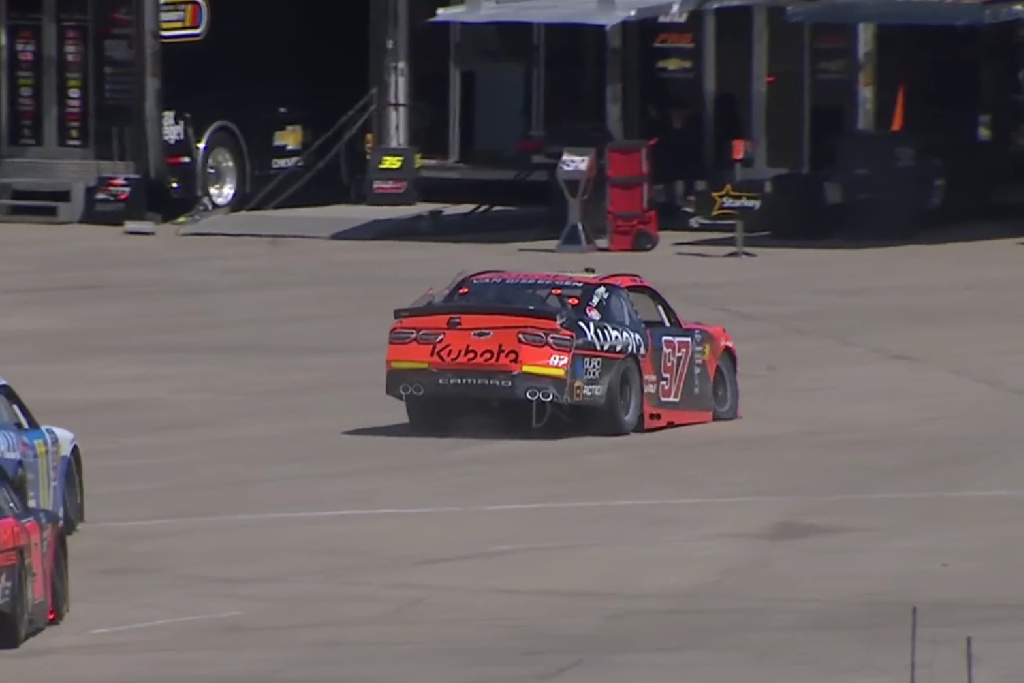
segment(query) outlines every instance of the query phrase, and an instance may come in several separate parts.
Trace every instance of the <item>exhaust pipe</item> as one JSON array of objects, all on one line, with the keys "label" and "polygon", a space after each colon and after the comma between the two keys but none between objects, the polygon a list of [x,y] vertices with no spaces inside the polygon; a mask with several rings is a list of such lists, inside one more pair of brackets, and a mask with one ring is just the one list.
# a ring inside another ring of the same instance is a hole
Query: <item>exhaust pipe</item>
[{"label": "exhaust pipe", "polygon": [[412,387],[412,393],[416,396],[420,396],[424,394],[424,389],[422,385],[418,384],[414,384]]},{"label": "exhaust pipe", "polygon": [[407,384],[400,385],[399,392],[403,398],[411,394],[413,390],[411,386]]},{"label": "exhaust pipe", "polygon": [[536,401],[539,397],[539,390],[532,388],[526,391],[526,398],[531,401]]},{"label": "exhaust pipe", "polygon": [[540,400],[544,402],[549,402],[553,400],[553,392],[549,390],[545,390],[541,392],[540,391],[539,396]]}]

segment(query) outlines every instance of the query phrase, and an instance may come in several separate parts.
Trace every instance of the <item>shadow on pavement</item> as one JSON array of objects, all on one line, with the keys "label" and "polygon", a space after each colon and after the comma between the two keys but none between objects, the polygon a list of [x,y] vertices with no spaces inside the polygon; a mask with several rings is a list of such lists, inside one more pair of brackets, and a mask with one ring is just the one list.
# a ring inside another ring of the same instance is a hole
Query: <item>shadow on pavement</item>
[{"label": "shadow on pavement", "polygon": [[381,219],[343,229],[330,235],[331,240],[364,240],[367,233],[376,233],[376,239],[415,242],[450,243],[511,243],[532,241],[549,237],[553,234],[547,210],[543,208],[527,207],[509,208],[480,209],[475,211],[446,213],[439,209],[406,217]]},{"label": "shadow on pavement", "polygon": [[[1008,239],[1024,235],[1024,223],[1017,217],[946,225],[930,228],[913,238],[888,240],[874,239],[864,239],[840,233],[827,238],[816,240],[798,240],[777,238],[765,232],[747,234],[744,241],[746,249],[809,249],[828,250],[843,249],[850,250],[887,248],[911,245],[936,245]],[[715,231],[712,235],[704,236],[705,231],[694,231],[689,233],[693,238],[674,242],[675,247],[709,247],[734,248],[736,239],[731,231]],[[695,256],[710,256],[696,252],[679,252],[680,255]]]},{"label": "shadow on pavement", "polygon": [[180,236],[198,236],[325,239],[337,241],[391,241],[457,243],[508,243],[525,242],[554,237],[558,231],[551,228],[546,209],[533,207],[478,209],[465,205],[398,207],[370,207],[363,205],[338,205],[329,207],[310,207],[224,214],[211,213],[176,222]]},{"label": "shadow on pavement", "polygon": [[447,434],[437,436],[414,434],[407,423],[399,423],[350,429],[341,433],[345,436],[387,438],[454,439],[485,440],[556,441],[582,435],[578,427],[565,424],[550,425],[542,429],[532,430],[527,426],[517,428],[482,422],[476,423],[463,423],[456,426]]}]

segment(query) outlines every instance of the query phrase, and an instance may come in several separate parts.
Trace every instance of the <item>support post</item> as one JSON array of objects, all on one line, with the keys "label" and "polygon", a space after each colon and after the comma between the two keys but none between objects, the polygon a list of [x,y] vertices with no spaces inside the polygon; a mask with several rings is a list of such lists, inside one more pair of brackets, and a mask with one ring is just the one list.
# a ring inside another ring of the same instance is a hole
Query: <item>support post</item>
[{"label": "support post", "polygon": [[605,30],[605,55],[606,71],[605,94],[606,127],[611,134],[613,139],[621,141],[624,137],[623,92],[623,28],[620,23]]},{"label": "support post", "polygon": [[751,114],[751,137],[754,145],[753,156],[753,167],[759,171],[763,171],[767,167],[766,122],[768,63],[768,26],[767,7],[759,5],[752,8],[753,28]]},{"label": "support post", "polygon": [[857,55],[859,70],[857,89],[857,130],[870,132],[875,130],[876,112],[877,48],[877,27],[873,24],[857,24]]},{"label": "support post", "polygon": [[408,80],[409,26],[409,0],[389,0],[389,6],[386,45],[388,58],[387,83],[387,103],[384,147],[406,147],[409,143],[408,133],[409,127],[408,97],[409,93]]},{"label": "support post", "polygon": [[707,169],[720,168],[723,160],[714,158],[720,151],[716,149],[715,142],[718,132],[715,127],[716,115],[717,79],[716,24],[714,10],[707,9],[699,11],[703,21],[701,41],[702,60],[703,64],[702,85],[704,101],[704,150]]},{"label": "support post", "polygon": [[544,24],[534,24],[533,29],[533,58],[531,80],[532,93],[531,104],[530,133],[539,133],[544,131],[544,112],[546,65],[546,30]]},{"label": "support post", "polygon": [[461,157],[461,127],[462,73],[458,58],[458,51],[461,35],[460,23],[450,23],[449,28],[449,91],[448,114],[448,161],[452,163],[457,162]]}]

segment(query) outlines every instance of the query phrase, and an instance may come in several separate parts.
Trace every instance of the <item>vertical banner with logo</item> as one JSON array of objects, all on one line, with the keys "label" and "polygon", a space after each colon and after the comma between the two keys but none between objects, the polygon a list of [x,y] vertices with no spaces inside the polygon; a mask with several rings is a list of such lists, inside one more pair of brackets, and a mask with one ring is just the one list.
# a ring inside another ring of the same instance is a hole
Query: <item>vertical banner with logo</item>
[{"label": "vertical banner with logo", "polygon": [[16,13],[14,7],[7,7],[7,81],[10,85],[4,103],[7,108],[8,132],[8,144],[17,147],[33,147],[42,145],[43,129],[42,82],[43,77],[42,52],[42,15]]},{"label": "vertical banner with logo", "polygon": [[94,91],[95,145],[98,154],[107,155],[111,158],[124,158],[131,151],[124,148],[132,143],[131,136],[140,100],[143,75],[140,65],[138,26],[134,3],[127,0],[93,0],[94,42],[90,53],[95,67],[91,70],[95,75]]},{"label": "vertical banner with logo", "polygon": [[58,144],[62,147],[85,147],[89,145],[89,130],[87,89],[88,59],[88,28],[85,18],[70,17],[61,19],[58,23],[58,55],[56,80],[58,109]]},{"label": "vertical banner with logo", "polygon": [[655,78],[656,100],[695,104],[703,100],[702,65],[700,43],[700,13],[692,13],[688,16],[676,16],[649,22],[648,33],[650,37],[647,51]]},{"label": "vertical banner with logo", "polygon": [[822,25],[812,24],[810,28],[811,36],[810,58],[813,83],[817,85],[835,83],[848,84],[856,73],[855,56],[852,33],[847,26]]}]

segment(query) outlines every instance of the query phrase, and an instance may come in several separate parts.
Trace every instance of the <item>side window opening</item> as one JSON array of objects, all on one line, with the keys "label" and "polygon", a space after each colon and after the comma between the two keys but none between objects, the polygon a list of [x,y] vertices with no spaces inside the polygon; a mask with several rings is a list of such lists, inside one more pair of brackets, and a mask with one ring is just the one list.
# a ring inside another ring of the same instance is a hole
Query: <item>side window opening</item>
[{"label": "side window opening", "polygon": [[20,423],[20,427],[26,429],[35,429],[39,427],[38,423],[31,412],[20,397],[10,385],[4,385],[0,391],[0,398],[6,401],[10,406]]},{"label": "side window opening", "polygon": [[0,517],[10,516],[14,516],[18,514],[22,511],[22,505],[16,494],[12,490],[5,482],[0,482]]},{"label": "side window opening", "polygon": [[13,429],[21,429],[25,423],[20,415],[13,405],[4,397],[0,395],[0,428]]},{"label": "side window opening", "polygon": [[641,319],[626,292],[619,289],[612,289],[606,306],[606,310],[609,315],[609,322],[611,322],[631,327],[639,326]]},{"label": "side window opening", "polygon": [[672,327],[671,317],[658,300],[642,289],[629,290],[629,297],[632,304],[646,328]]}]

